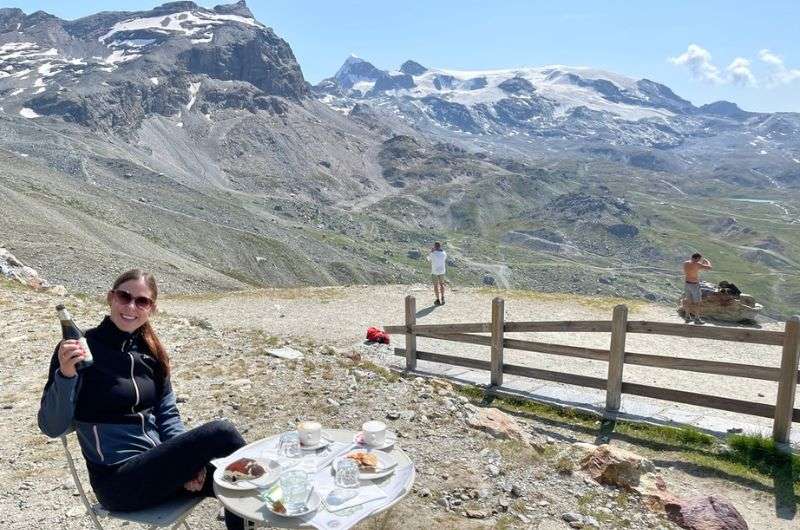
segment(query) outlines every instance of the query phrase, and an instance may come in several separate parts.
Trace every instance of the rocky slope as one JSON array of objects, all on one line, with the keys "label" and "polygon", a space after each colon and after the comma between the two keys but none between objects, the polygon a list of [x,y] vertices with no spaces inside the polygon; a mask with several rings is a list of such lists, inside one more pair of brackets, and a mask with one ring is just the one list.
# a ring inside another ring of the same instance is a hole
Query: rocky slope
[{"label": "rocky slope", "polygon": [[156,270],[168,290],[232,289],[252,285],[348,284],[417,281],[427,278],[426,264],[417,258],[433,239],[443,239],[452,259],[450,274],[457,283],[495,283],[542,290],[618,294],[672,301],[681,289],[676,265],[690,252],[700,248],[726,271],[719,278],[741,283],[762,302],[768,315],[785,315],[800,299],[795,263],[800,262],[796,203],[799,152],[796,114],[750,114],[724,102],[697,108],[659,84],[583,68],[553,67],[487,72],[440,71],[409,61],[397,72],[385,72],[362,60],[349,59],[334,78],[310,88],[289,46],[241,3],[205,9],[190,2],[174,2],[144,12],[106,12],[72,21],[11,8],[0,11],[0,206],[1,245],[52,280],[80,290],[100,288],[93,271],[108,272],[139,265]]}]

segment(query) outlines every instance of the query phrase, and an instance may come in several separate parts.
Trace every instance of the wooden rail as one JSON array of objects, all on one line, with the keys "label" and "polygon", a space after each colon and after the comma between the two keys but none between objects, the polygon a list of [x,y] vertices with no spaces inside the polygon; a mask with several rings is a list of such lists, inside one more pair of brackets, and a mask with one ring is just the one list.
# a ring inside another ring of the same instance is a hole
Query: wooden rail
[{"label": "wooden rail", "polygon": [[[395,348],[395,354],[405,356],[407,370],[415,370],[417,359],[489,371],[491,386],[502,386],[504,374],[513,375],[606,390],[606,413],[613,414],[619,411],[622,393],[760,416],[773,418],[773,438],[779,443],[789,443],[792,422],[800,422],[800,409],[794,408],[796,389],[800,380],[800,317],[794,316],[787,321],[784,331],[775,331],[720,327],[702,327],[690,325],[643,321],[628,321],[626,305],[615,306],[611,321],[504,322],[504,300],[496,297],[492,302],[491,323],[477,323],[420,325],[416,323],[415,298],[407,296],[405,308],[406,321],[404,326],[385,326],[388,333],[405,333],[406,349]],[[630,352],[625,349],[626,333],[655,334],[700,339],[718,340],[778,346],[782,346],[781,368]],[[774,405],[624,382],[623,371],[626,364],[778,382],[778,397]],[[606,378],[584,376],[504,363],[503,358],[506,349],[608,362]],[[609,349],[589,348],[506,338],[504,334],[514,332],[572,332],[611,333]],[[422,337],[491,347],[489,361],[416,350],[416,337]]]}]

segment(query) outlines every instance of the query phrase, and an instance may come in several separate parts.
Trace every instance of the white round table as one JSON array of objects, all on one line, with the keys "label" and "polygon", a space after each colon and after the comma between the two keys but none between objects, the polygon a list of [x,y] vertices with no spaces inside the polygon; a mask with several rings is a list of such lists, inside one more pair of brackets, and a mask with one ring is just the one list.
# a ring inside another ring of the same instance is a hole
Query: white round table
[{"label": "white round table", "polygon": [[[214,491],[216,496],[228,510],[244,518],[246,522],[246,528],[261,526],[280,528],[304,528],[315,527],[310,522],[320,511],[325,509],[322,504],[316,513],[300,517],[283,517],[272,513],[261,498],[261,490],[234,490],[223,487],[214,482]],[[406,472],[407,477],[400,486],[403,492],[395,497],[387,497],[385,502],[372,508],[361,520],[373,516],[390,508],[402,499],[410,490],[415,478],[415,470],[413,464],[408,455],[396,446],[385,451],[397,460],[397,470],[410,468],[410,473]],[[355,431],[335,429],[324,429],[324,435],[334,442],[352,443],[356,433]],[[251,454],[258,446],[272,443],[280,437],[280,434],[251,443],[239,450],[234,454]],[[399,471],[385,477],[367,481],[380,487],[389,486],[399,472]],[[329,524],[321,524],[320,527],[341,528],[334,520]],[[330,462],[324,469],[330,470]]]}]

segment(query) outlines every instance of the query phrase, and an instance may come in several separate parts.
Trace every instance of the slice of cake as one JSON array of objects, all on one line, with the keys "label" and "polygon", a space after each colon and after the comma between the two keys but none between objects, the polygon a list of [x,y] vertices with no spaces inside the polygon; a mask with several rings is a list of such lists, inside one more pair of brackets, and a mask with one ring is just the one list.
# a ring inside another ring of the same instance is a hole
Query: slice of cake
[{"label": "slice of cake", "polygon": [[254,460],[247,458],[241,458],[227,465],[222,476],[230,482],[235,482],[238,480],[249,480],[258,478],[264,475],[266,472],[264,468]]}]

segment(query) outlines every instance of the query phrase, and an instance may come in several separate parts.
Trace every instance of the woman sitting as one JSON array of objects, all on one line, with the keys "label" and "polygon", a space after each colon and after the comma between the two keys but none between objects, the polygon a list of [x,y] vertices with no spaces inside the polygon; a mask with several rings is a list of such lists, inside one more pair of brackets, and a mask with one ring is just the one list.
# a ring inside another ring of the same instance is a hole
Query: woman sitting
[{"label": "woman sitting", "polygon": [[[213,421],[188,431],[182,423],[170,381],[169,358],[148,320],[156,309],[157,285],[153,275],[140,270],[131,270],[117,278],[107,296],[109,315],[95,328],[88,330],[85,335],[95,363],[78,372],[75,367],[86,356],[83,348],[77,340],[61,340],[52,358],[38,414],[39,428],[49,437],[58,437],[75,428],[95,494],[102,505],[109,510],[128,511],[151,507],[180,495],[213,496],[210,460],[228,455],[246,444],[233,425],[223,421]],[[243,519],[226,511],[225,521],[228,529],[243,529]]]}]

